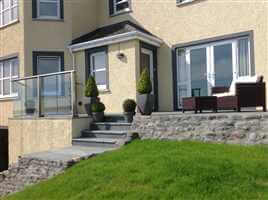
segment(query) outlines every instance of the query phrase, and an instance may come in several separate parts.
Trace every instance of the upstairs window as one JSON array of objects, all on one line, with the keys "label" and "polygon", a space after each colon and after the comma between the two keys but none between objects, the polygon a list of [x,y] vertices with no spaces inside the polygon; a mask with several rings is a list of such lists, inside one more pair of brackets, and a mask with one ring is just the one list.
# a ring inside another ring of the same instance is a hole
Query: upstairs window
[{"label": "upstairs window", "polygon": [[33,18],[42,19],[53,19],[51,20],[63,19],[63,0],[33,0]]},{"label": "upstairs window", "polygon": [[110,15],[115,15],[130,11],[130,0],[109,0],[110,4]]},{"label": "upstairs window", "polygon": [[0,27],[10,24],[17,21],[18,19],[18,0],[0,0]]},{"label": "upstairs window", "polygon": [[13,58],[13,59],[6,60],[4,61],[0,61],[0,98],[6,98],[15,97],[17,96],[17,92],[14,83],[11,81],[19,77],[18,72],[19,63],[17,58]]}]

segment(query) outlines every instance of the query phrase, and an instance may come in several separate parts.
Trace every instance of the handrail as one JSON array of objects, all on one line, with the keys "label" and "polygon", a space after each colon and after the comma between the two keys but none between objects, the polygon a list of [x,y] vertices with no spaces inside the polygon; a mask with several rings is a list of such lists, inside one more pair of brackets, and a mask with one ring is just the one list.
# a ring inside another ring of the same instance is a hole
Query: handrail
[{"label": "handrail", "polygon": [[12,81],[15,82],[19,81],[32,79],[42,77],[46,77],[65,74],[72,73],[76,72],[74,71],[76,70],[68,70],[70,71],[66,71],[51,73],[45,74],[32,76],[20,78],[13,79]]}]

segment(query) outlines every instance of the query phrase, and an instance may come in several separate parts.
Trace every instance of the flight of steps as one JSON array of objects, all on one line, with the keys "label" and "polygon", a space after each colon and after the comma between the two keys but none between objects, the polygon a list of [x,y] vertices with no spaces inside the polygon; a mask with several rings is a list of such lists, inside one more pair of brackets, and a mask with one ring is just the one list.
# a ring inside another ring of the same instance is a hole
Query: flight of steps
[{"label": "flight of steps", "polygon": [[128,134],[129,128],[130,130],[131,123],[125,123],[123,115],[122,115],[116,114],[118,115],[106,115],[105,118],[105,122],[93,123],[91,123],[89,129],[84,130],[82,131],[82,135],[80,138],[76,138],[72,140],[73,145],[85,146],[94,147],[108,147],[115,148],[125,144],[130,141],[130,138]]}]

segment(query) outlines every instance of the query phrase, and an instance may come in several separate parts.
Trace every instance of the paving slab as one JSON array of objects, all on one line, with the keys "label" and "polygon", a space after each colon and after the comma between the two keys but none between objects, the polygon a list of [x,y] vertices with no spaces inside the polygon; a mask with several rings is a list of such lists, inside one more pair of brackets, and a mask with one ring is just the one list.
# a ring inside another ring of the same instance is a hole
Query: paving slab
[{"label": "paving slab", "polygon": [[90,157],[94,155],[103,153],[107,151],[111,151],[116,149],[117,148],[103,147],[94,147],[76,146],[72,146],[70,147],[59,149],[55,149],[53,150],[36,153],[28,154],[23,156],[23,157],[28,158],[32,158],[49,161],[58,161],[65,162],[81,158],[85,158]]}]

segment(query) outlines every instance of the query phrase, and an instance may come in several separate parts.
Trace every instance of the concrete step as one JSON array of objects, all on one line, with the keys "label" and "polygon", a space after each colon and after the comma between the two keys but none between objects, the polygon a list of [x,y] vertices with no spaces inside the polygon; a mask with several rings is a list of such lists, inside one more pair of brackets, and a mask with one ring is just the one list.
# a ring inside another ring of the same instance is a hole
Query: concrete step
[{"label": "concrete step", "polygon": [[72,140],[72,144],[75,146],[82,146],[99,147],[113,147],[111,148],[119,147],[121,141],[119,139],[105,138],[89,138],[83,137],[85,138],[80,138],[74,139]]},{"label": "concrete step", "polygon": [[117,139],[125,139],[127,136],[127,131],[122,131],[106,130],[83,130],[82,133],[82,138],[100,138]]},{"label": "concrete step", "polygon": [[90,126],[90,130],[110,130],[121,131],[125,131],[130,129],[131,123],[117,122],[103,122],[99,123],[91,123]]},{"label": "concrete step", "polygon": [[105,117],[105,122],[120,122],[124,123],[125,121],[124,116],[121,114],[106,114]]}]

